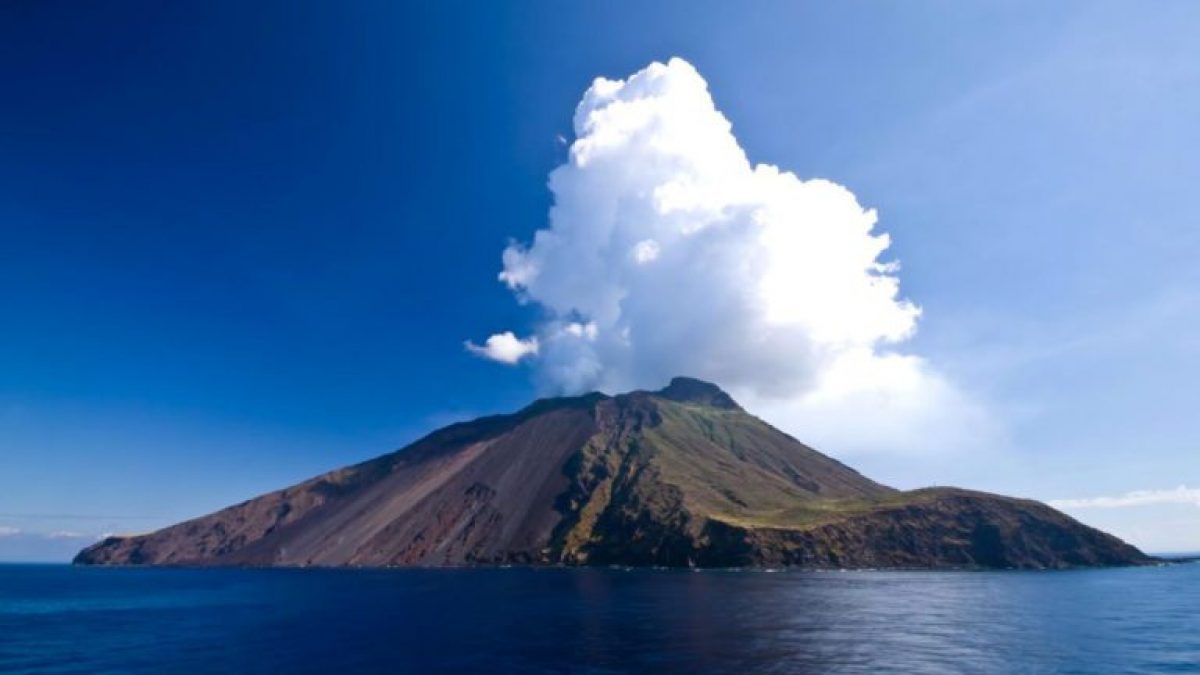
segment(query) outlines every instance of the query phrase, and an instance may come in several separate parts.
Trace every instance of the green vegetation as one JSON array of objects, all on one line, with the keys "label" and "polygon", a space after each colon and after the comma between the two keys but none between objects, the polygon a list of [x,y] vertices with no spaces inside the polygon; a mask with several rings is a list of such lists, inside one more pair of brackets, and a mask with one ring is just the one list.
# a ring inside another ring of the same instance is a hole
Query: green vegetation
[{"label": "green vegetation", "polygon": [[660,400],[661,424],[644,432],[651,462],[661,469],[662,480],[678,487],[685,494],[685,504],[691,512],[735,526],[799,529],[817,525],[845,515],[867,512],[878,505],[881,498],[897,494],[863,477],[836,462],[806,447],[745,412]]}]

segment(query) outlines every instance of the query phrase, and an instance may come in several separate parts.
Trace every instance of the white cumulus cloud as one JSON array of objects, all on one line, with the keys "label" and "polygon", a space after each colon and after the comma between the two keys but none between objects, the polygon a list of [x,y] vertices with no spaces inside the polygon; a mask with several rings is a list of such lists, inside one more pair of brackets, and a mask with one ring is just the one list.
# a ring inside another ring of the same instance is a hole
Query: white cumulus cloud
[{"label": "white cumulus cloud", "polygon": [[1200,489],[1190,488],[1182,485],[1173,489],[1132,491],[1119,496],[1106,496],[1090,498],[1052,500],[1048,502],[1051,506],[1062,509],[1083,508],[1120,508],[1166,504],[1182,504],[1200,507]]},{"label": "white cumulus cloud", "polygon": [[18,528],[7,526],[0,526],[0,537],[10,536],[14,536],[21,533],[21,530]]},{"label": "white cumulus cloud", "polygon": [[543,388],[565,393],[661,386],[673,375],[688,375],[718,382],[753,411],[798,436],[837,452],[934,450],[978,437],[989,424],[982,409],[921,357],[897,351],[915,332],[921,309],[899,293],[899,264],[883,257],[891,240],[877,229],[877,215],[846,188],[824,179],[803,179],[778,167],[750,162],[709,92],[705,79],[687,62],[673,58],[668,64],[654,63],[625,80],[596,79],[577,106],[568,160],[552,172],[548,183],[554,197],[547,227],[536,232],[530,244],[513,243],[503,252],[500,278],[521,301],[541,308],[544,318],[533,335],[523,340],[510,333],[491,336],[483,348],[469,343],[470,350],[510,364],[531,355]]},{"label": "white cumulus cloud", "polygon": [[478,345],[470,341],[464,342],[467,350],[480,356],[506,364],[515,364],[525,357],[538,354],[539,344],[537,337],[532,337],[525,339],[517,338],[511,331],[507,331],[489,336],[483,345]]}]

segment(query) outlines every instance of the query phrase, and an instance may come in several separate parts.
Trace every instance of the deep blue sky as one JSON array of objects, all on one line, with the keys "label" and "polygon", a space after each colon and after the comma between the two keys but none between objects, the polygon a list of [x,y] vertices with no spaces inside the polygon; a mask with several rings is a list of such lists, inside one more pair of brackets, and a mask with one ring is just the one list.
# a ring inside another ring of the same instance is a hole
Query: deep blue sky
[{"label": "deep blue sky", "polygon": [[[1199,183],[1200,7],[1193,4],[999,3],[511,3],[64,3],[32,1],[0,4],[0,477],[0,526],[43,535],[60,529],[89,535],[164,525],[392,448],[452,419],[518,407],[536,394],[528,373],[471,357],[461,341],[537,320],[496,281],[501,248],[546,224],[548,172],[564,159],[574,105],[595,76],[624,77],[654,60],[683,56],[701,71],[751,159],[845,184],[879,213],[903,266],[903,292],[925,308],[915,348],[986,396],[1008,429],[1010,443],[947,459],[863,459],[860,468],[901,486],[953,482],[1047,499],[1101,496],[1200,484],[1200,434],[1195,426],[1200,243],[1193,196]],[[1151,532],[1133,516],[1078,512],[1153,547],[1196,545],[1200,508],[1177,503],[1167,515],[1175,530]]]}]

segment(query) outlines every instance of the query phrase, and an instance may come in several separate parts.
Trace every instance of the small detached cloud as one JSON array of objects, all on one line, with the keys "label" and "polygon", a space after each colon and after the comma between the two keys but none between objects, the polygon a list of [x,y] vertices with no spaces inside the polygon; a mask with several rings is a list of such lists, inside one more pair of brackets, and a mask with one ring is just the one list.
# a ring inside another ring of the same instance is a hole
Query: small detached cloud
[{"label": "small detached cloud", "polygon": [[1095,508],[1106,509],[1168,504],[1182,504],[1200,507],[1200,489],[1187,487],[1182,485],[1172,489],[1131,491],[1119,496],[1113,496],[1076,499],[1058,499],[1047,502],[1053,507],[1063,509],[1076,509]]},{"label": "small detached cloud", "polygon": [[50,531],[29,530],[11,526],[0,526],[0,562],[68,562],[78,553],[80,549],[98,539],[95,535],[77,531],[62,530]]},{"label": "small detached cloud", "polygon": [[891,238],[876,229],[878,217],[847,188],[822,178],[804,179],[777,166],[751,163],[734,134],[732,124],[717,108],[703,76],[687,61],[672,58],[668,63],[653,63],[625,80],[596,79],[577,105],[568,159],[549,174],[553,202],[547,226],[526,243],[514,242],[503,251],[500,278],[520,303],[539,308],[543,317],[531,335],[520,339],[510,331],[493,335],[482,345],[466,342],[470,352],[510,365],[529,359],[542,389],[556,394],[658,387],[677,374],[715,381],[746,405],[785,430],[840,454],[858,451],[918,453],[985,443],[992,423],[983,409],[926,359],[900,350],[915,333],[921,308],[900,294],[899,263],[884,259]]},{"label": "small detached cloud", "polygon": [[464,343],[467,350],[479,356],[505,364],[512,365],[516,364],[526,357],[537,355],[540,347],[537,336],[524,339],[519,338],[509,331],[489,336],[483,345],[479,345],[469,340]]},{"label": "small detached cloud", "polygon": [[60,530],[51,532],[46,535],[48,539],[73,539],[96,540],[99,538],[95,535],[72,531]]}]

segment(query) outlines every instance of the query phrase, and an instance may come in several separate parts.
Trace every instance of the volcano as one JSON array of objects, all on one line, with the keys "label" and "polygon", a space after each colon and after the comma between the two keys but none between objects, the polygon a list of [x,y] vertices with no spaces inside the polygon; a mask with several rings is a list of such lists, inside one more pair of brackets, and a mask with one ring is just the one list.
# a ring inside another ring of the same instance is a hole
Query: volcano
[{"label": "volcano", "polygon": [[106,538],[80,552],[74,562],[93,565],[318,566],[608,565],[689,567],[930,568],[1048,568],[1143,564],[1153,561],[1132,546],[1035,501],[947,487],[900,491],[876,482],[752,416],[716,385],[689,378],[676,378],[663,390],[542,399],[513,414],[486,417],[442,428],[400,450],[149,534]]}]

